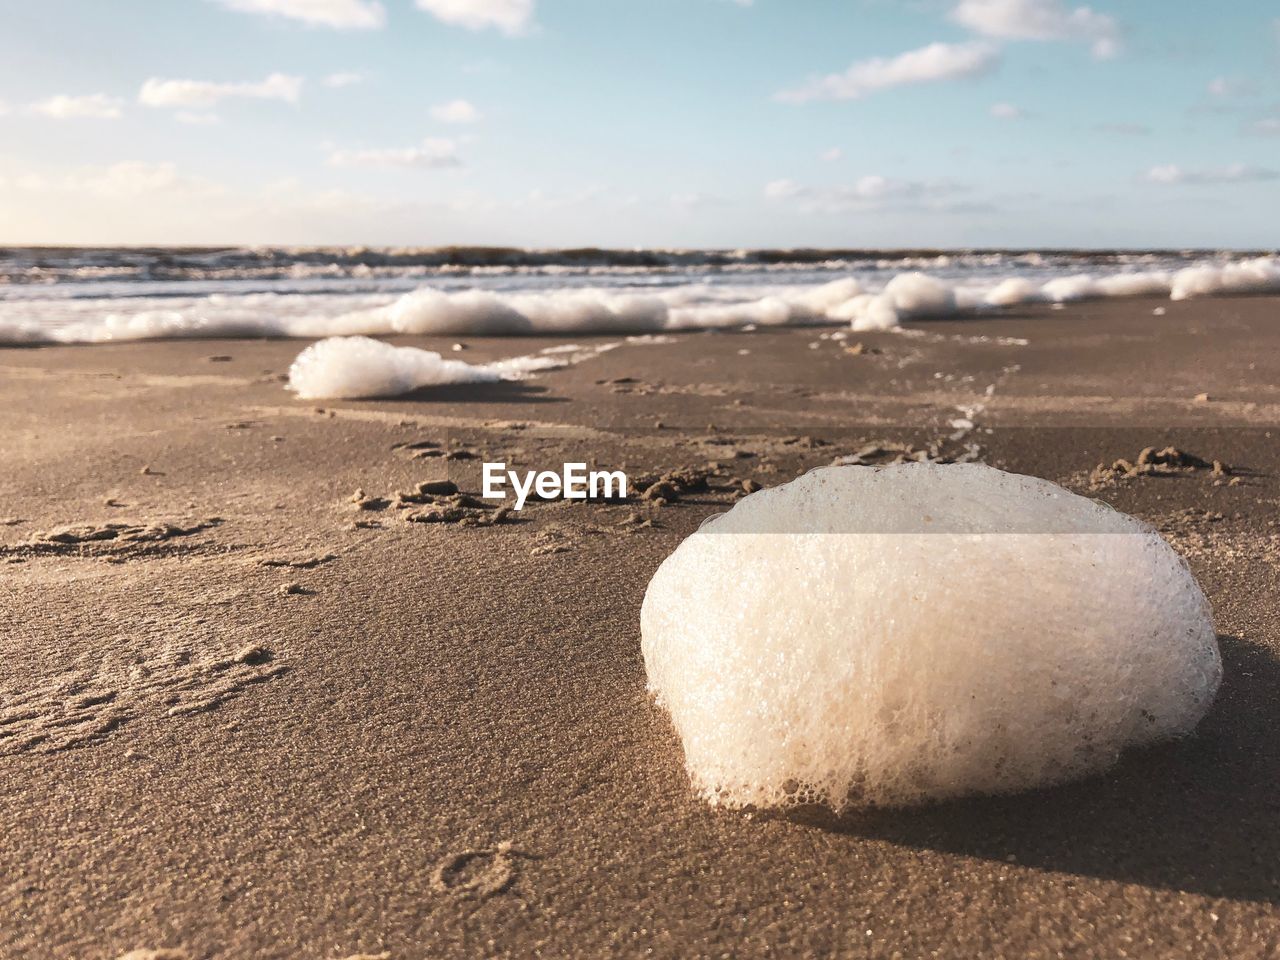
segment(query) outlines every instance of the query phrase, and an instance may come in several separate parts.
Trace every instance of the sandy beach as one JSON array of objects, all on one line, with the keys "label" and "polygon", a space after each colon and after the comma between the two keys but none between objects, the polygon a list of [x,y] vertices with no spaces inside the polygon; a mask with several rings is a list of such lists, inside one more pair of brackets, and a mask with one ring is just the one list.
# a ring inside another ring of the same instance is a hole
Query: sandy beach
[{"label": "sandy beach", "polygon": [[[978,319],[911,323],[906,333],[835,333],[836,327],[677,334],[618,347],[524,381],[434,388],[389,401],[298,401],[281,382],[304,340],[188,340],[0,349],[0,597],[0,957],[92,960],[163,947],[195,960],[460,957],[1270,957],[1280,948],[1280,802],[1278,570],[1280,298],[1177,301],[1133,299],[1016,307]],[[1155,525],[1187,559],[1213,603],[1226,672],[1218,702],[1193,738],[1126,757],[1113,772],[1062,788],[892,812],[755,814],[713,809],[691,794],[676,734],[646,694],[637,614],[650,575],[683,538],[754,485],[769,487],[859,451],[867,463],[907,456],[971,457],[1100,498]],[[480,460],[535,466],[581,459],[651,483],[681,471],[659,503],[532,503],[517,515],[415,493],[424,481],[451,480],[476,495]],[[477,363],[530,353],[567,340],[504,338],[393,338]],[[1146,447],[1191,455],[1154,471],[1128,470]]]}]

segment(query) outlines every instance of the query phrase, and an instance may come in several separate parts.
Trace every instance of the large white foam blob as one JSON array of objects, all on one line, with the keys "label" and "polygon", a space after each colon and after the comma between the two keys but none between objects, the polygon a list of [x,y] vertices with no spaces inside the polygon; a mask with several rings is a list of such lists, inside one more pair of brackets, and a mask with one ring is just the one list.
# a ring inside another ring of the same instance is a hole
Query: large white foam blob
[{"label": "large white foam blob", "polygon": [[683,744],[688,772],[697,791],[714,804],[769,807],[816,801],[830,805],[904,805],[965,794],[1009,792],[1062,782],[1105,769],[1127,748],[1189,733],[1208,710],[1221,677],[1220,658],[1209,604],[1186,565],[1154,530],[1127,516],[1045,481],[977,465],[908,464],[883,468],[832,466],[746,498],[684,541],[653,575],[641,611],[642,647],[651,691],[669,712]]},{"label": "large white foam blob", "polygon": [[1270,257],[1260,257],[1252,259],[1214,266],[1208,265],[1184,268],[1177,273],[1172,284],[1170,295],[1172,300],[1182,300],[1200,296],[1231,294],[1259,294],[1280,292],[1280,258]]},{"label": "large white foam blob", "polygon": [[883,294],[900,314],[916,316],[945,316],[956,312],[956,299],[954,289],[943,281],[920,272],[898,274],[886,284]]},{"label": "large white foam blob", "polygon": [[503,378],[499,371],[443,358],[438,353],[409,347],[397,347],[371,338],[356,336],[329,338],[310,345],[293,361],[289,373],[289,389],[304,399],[335,398],[363,398],[397,396],[425,386],[478,382],[492,382]]}]

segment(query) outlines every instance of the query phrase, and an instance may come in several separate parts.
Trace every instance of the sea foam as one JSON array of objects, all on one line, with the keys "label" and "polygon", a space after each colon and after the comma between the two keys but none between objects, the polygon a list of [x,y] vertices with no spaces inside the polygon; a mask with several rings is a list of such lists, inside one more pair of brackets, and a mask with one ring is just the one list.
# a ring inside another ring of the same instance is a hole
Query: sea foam
[{"label": "sea foam", "polygon": [[421,287],[387,304],[341,315],[331,321],[337,332],[470,335],[559,334],[593,332],[645,332],[846,322],[857,332],[892,330],[909,319],[946,317],[1027,303],[1054,303],[1143,296],[1166,296],[1176,300],[1200,296],[1280,292],[1280,258],[1264,257],[1244,261],[1189,267],[1176,271],[1129,271],[1095,277],[1085,273],[1039,281],[1021,277],[966,283],[946,280],[918,271],[895,274],[877,291],[850,276],[811,286],[775,286],[771,288],[717,288],[707,284],[691,284],[644,294],[597,288],[577,288],[535,292],[499,293],[477,290],[450,292]]},{"label": "sea foam", "polygon": [[290,366],[288,388],[304,399],[337,398],[363,398],[397,396],[426,386],[496,381],[503,378],[498,371],[443,358],[439,353],[408,347],[397,347],[365,336],[327,338],[304,349]]},{"label": "sea foam", "polygon": [[1067,781],[1105,769],[1127,748],[1188,734],[1208,710],[1220,681],[1221,668],[1211,610],[1185,563],[1151,527],[1048,482],[979,465],[906,464],[884,468],[831,466],[744,499],[685,540],[652,577],[641,610],[642,647],[650,689],[672,717],[695,790],[714,804],[769,807],[816,801],[838,809],[851,805],[907,805],[956,795],[1010,792]]},{"label": "sea foam", "polygon": [[[920,271],[883,272],[880,265],[859,274],[813,283],[831,271],[786,272],[759,265],[752,281],[746,274],[694,273],[675,283],[667,275],[635,273],[560,275],[547,273],[521,280],[472,272],[471,289],[459,289],[441,274],[433,284],[392,291],[362,288],[358,277],[344,278],[333,287],[290,287],[287,279],[276,289],[244,293],[236,285],[200,296],[191,292],[200,282],[156,283],[151,297],[146,283],[110,286],[108,296],[84,297],[79,285],[0,284],[0,342],[96,343],[153,338],[271,336],[306,338],[359,335],[555,335],[641,333],[771,326],[844,323],[858,331],[890,330],[913,318],[963,316],[1026,303],[1058,304],[1081,300],[1144,296],[1182,300],[1194,297],[1280,293],[1280,257],[1266,256],[1248,259],[1206,261],[1186,266],[1127,270],[1098,274],[1062,271],[1050,276],[1034,258],[997,257],[993,264],[969,264],[961,271],[941,257],[928,262],[948,277]],[[884,270],[912,262],[900,260],[884,265]]]}]

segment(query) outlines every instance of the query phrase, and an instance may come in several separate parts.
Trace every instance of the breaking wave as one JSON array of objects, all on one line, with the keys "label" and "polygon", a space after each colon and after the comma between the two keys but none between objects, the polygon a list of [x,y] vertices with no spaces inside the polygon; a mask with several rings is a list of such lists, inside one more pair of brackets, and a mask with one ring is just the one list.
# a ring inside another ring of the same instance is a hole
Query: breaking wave
[{"label": "breaking wave", "polygon": [[[846,275],[813,264],[753,265],[753,271],[711,271],[705,264],[672,277],[667,267],[635,270],[614,268],[602,274],[477,277],[448,281],[440,278],[314,285],[240,280],[216,283],[152,281],[98,283],[0,284],[0,342],[96,343],[167,337],[310,337],[401,334],[464,335],[614,334],[744,327],[844,323],[859,331],[893,329],[906,319],[974,314],[1022,304],[1143,296],[1184,300],[1192,297],[1280,293],[1280,257],[1222,258],[1146,257],[1109,272],[1081,272],[1079,259],[1044,260],[1034,254],[969,256],[934,258],[928,271],[871,266]],[[917,266],[917,262],[898,257],[889,264]]]}]

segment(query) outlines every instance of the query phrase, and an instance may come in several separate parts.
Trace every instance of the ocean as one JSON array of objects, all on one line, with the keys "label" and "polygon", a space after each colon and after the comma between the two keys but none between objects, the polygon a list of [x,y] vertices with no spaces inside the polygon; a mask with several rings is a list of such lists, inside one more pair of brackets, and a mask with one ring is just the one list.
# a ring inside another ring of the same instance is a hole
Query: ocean
[{"label": "ocean", "polygon": [[0,343],[96,343],[164,337],[254,336],[316,338],[333,335],[436,334],[462,335],[632,333],[770,325],[842,323],[857,329],[889,329],[914,316],[960,316],[1022,304],[1127,296],[1188,297],[1280,292],[1280,258],[1273,252],[1160,251],[580,250],[539,251],[502,248],[54,248],[0,247]]}]

